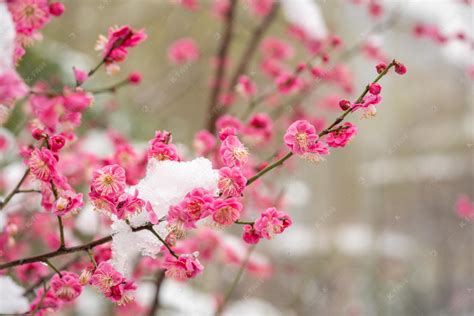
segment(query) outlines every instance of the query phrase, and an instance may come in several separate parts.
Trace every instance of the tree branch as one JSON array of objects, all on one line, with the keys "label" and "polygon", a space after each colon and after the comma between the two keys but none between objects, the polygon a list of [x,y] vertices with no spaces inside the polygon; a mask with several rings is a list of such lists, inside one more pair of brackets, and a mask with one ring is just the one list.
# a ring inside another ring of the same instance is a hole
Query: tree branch
[{"label": "tree branch", "polygon": [[233,31],[234,16],[237,4],[237,0],[231,0],[230,7],[225,18],[226,22],[224,25],[223,31],[224,35],[223,34],[222,40],[217,53],[217,66],[214,79],[215,83],[211,92],[208,109],[209,115],[207,126],[207,128],[211,133],[215,133],[215,122],[219,116],[218,105],[218,99],[221,89],[222,81],[225,75],[225,62],[228,52],[229,47],[232,39]]}]

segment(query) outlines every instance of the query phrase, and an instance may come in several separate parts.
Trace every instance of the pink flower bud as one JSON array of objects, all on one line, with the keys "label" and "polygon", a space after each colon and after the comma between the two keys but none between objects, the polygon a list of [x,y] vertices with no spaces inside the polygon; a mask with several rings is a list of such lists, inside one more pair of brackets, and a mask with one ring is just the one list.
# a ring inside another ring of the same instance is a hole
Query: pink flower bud
[{"label": "pink flower bud", "polygon": [[347,100],[341,100],[339,103],[340,108],[344,111],[348,110],[351,106],[351,102]]},{"label": "pink flower bud", "polygon": [[378,63],[380,64],[376,65],[376,70],[378,74],[382,73],[387,67],[388,66],[384,63]]},{"label": "pink flower bud", "polygon": [[377,83],[372,83],[369,88],[369,92],[374,95],[376,95],[380,94],[380,93],[382,89],[381,85]]},{"label": "pink flower bud", "polygon": [[49,139],[49,144],[53,152],[57,152],[58,151],[64,147],[66,141],[64,136],[62,135],[55,135]]},{"label": "pink flower bud", "polygon": [[403,66],[405,65],[399,62],[396,62],[395,65],[395,72],[400,75],[404,75],[405,74],[407,70],[405,66]]},{"label": "pink flower bud", "polygon": [[65,6],[60,2],[54,2],[49,5],[49,11],[53,16],[57,16],[57,17],[62,15],[63,14],[65,10]]},{"label": "pink flower bud", "polygon": [[128,79],[130,83],[130,84],[137,85],[141,83],[142,79],[142,77],[140,73],[138,72],[133,72],[129,75]]},{"label": "pink flower bud", "polygon": [[331,44],[333,47],[337,47],[341,45],[342,43],[342,41],[340,37],[333,35],[331,38]]},{"label": "pink flower bud", "polygon": [[321,68],[317,67],[313,67],[311,70],[311,73],[314,78],[319,79],[323,77],[324,73],[324,72]]},{"label": "pink flower bud", "polygon": [[302,62],[303,63],[300,63],[297,65],[296,72],[299,73],[305,70],[306,68],[306,64]]},{"label": "pink flower bud", "polygon": [[42,130],[38,128],[34,128],[32,131],[32,137],[37,140],[41,140],[45,138],[47,136],[45,132]]},{"label": "pink flower bud", "polygon": [[73,67],[73,71],[75,78],[77,84],[80,85],[85,81],[87,80],[88,76],[88,75],[86,72],[75,67]]}]

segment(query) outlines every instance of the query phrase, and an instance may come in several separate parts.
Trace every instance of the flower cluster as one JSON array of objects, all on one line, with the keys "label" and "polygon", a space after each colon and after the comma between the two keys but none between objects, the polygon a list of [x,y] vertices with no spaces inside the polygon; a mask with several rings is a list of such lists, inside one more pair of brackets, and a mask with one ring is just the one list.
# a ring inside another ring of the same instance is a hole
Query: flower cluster
[{"label": "flower cluster", "polygon": [[114,268],[110,263],[103,261],[95,268],[91,267],[86,268],[82,273],[80,282],[84,285],[86,284],[90,284],[103,294],[106,298],[119,305],[123,305],[131,302],[134,298],[132,293],[137,289],[134,281],[126,279],[123,275],[116,270]]},{"label": "flower cluster", "polygon": [[321,142],[314,126],[307,121],[303,120],[297,120],[289,126],[284,136],[285,145],[291,150],[291,152],[305,159],[312,161],[319,161],[323,160],[323,156],[328,155],[329,151],[327,145]]},{"label": "flower cluster", "polygon": [[142,211],[146,202],[139,198],[137,190],[133,195],[125,192],[126,179],[125,178],[125,170],[120,166],[115,164],[113,165],[108,165],[94,171],[91,187],[90,186],[89,198],[91,202],[97,210],[102,211],[109,215],[114,215],[121,219],[125,219],[130,215]]},{"label": "flower cluster", "polygon": [[96,45],[96,50],[101,51],[109,72],[113,72],[119,69],[117,64],[124,61],[128,55],[128,49],[136,46],[142,41],[146,40],[147,36],[143,30],[135,31],[126,25],[121,27],[115,27],[109,28],[107,37],[101,35]]},{"label": "flower cluster", "polygon": [[288,214],[282,211],[278,211],[276,208],[272,207],[264,211],[256,221],[252,225],[248,224],[243,227],[243,240],[250,244],[254,244],[258,243],[261,238],[272,239],[275,235],[283,233],[285,229],[289,227],[292,223],[291,219]]}]

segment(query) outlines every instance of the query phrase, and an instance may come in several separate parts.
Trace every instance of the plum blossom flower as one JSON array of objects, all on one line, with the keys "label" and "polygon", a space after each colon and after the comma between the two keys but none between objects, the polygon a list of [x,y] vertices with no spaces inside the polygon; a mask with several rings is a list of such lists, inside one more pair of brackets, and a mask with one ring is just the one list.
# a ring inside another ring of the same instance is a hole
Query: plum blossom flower
[{"label": "plum blossom flower", "polygon": [[119,196],[116,206],[114,214],[120,219],[124,219],[133,214],[140,212],[145,208],[146,204],[144,200],[138,198],[138,190],[135,190],[134,196],[130,194],[124,193]]},{"label": "plum blossom flower", "polygon": [[72,301],[80,295],[82,291],[82,286],[80,282],[79,283],[79,278],[77,274],[70,272],[61,272],[61,277],[59,274],[55,274],[51,280],[51,288],[55,296],[59,299],[63,301],[68,302]]},{"label": "plum blossom flower", "polygon": [[244,176],[240,168],[236,167],[231,168],[227,167],[224,167],[219,170],[219,179],[217,185],[220,192],[223,196],[230,197],[236,197],[240,196],[245,188],[247,180]]},{"label": "plum blossom flower", "polygon": [[120,166],[116,164],[108,165],[100,169],[96,169],[93,173],[93,178],[91,186],[91,191],[97,192],[101,196],[117,196],[121,195],[124,191],[125,185],[125,170]]},{"label": "plum blossom flower", "polygon": [[249,136],[250,139],[256,143],[269,141],[272,137],[273,125],[272,119],[270,117],[267,113],[255,113],[250,119],[248,123],[243,132],[245,135]]},{"label": "plum blossom flower", "polygon": [[216,143],[216,140],[213,134],[206,130],[202,130],[198,132],[197,132],[194,137],[193,146],[197,155],[200,156],[206,156],[210,154]]},{"label": "plum blossom flower", "polygon": [[457,200],[456,203],[455,208],[457,215],[463,219],[468,220],[472,220],[474,217],[474,203],[471,202],[468,196],[464,195],[460,195]]},{"label": "plum blossom flower", "polygon": [[289,126],[284,136],[284,141],[286,146],[294,153],[301,156],[308,152],[309,152],[311,145],[317,142],[318,138],[315,127],[306,120],[297,120]]},{"label": "plum blossom flower", "polygon": [[222,116],[216,121],[216,126],[219,131],[228,127],[231,127],[235,129],[235,131],[240,131],[242,127],[242,122],[237,118],[233,116],[227,114]]},{"label": "plum blossom flower", "polygon": [[49,21],[50,17],[50,12],[47,0],[16,0],[12,1],[8,1],[8,6],[13,18],[17,31],[28,33],[29,32],[40,29]]},{"label": "plum blossom flower", "polygon": [[265,59],[271,58],[277,60],[284,60],[293,57],[294,53],[292,46],[281,40],[277,38],[272,37],[268,37],[262,42],[261,46],[261,50],[265,57]]},{"label": "plum blossom flower", "polygon": [[171,44],[168,50],[168,57],[171,62],[175,64],[183,64],[188,62],[192,62],[198,60],[200,54],[199,49],[196,43],[193,39],[189,38],[184,38],[178,40]]},{"label": "plum blossom flower", "polygon": [[218,224],[223,226],[227,226],[231,225],[238,220],[243,209],[242,204],[235,198],[229,198],[227,199],[217,199],[213,202],[211,210],[213,220]]},{"label": "plum blossom flower", "polygon": [[55,207],[53,211],[55,215],[62,216],[71,213],[75,212],[84,205],[82,192],[78,194],[73,191],[63,191],[60,195],[56,201]]},{"label": "plum blossom flower", "polygon": [[278,91],[283,94],[289,94],[301,88],[303,84],[301,80],[298,76],[292,74],[284,73],[277,77],[275,82],[278,88]]},{"label": "plum blossom flower", "polygon": [[330,133],[329,134],[326,140],[326,143],[331,147],[335,148],[340,147],[344,147],[357,133],[357,126],[349,122],[347,122],[342,125],[342,128]]},{"label": "plum blossom flower", "polygon": [[126,25],[121,27],[113,27],[109,28],[108,34],[108,38],[101,36],[98,41],[96,46],[96,50],[102,50],[102,54],[107,64],[116,63],[124,61],[128,55],[128,48],[132,48],[136,46],[141,42],[148,38],[143,29],[136,31],[131,29],[129,26]]},{"label": "plum blossom flower", "polygon": [[222,142],[223,141],[229,136],[235,136],[237,135],[237,131],[236,128],[230,126],[222,128],[219,132],[219,138]]},{"label": "plum blossom flower", "polygon": [[110,290],[110,294],[111,295],[107,296],[109,298],[118,305],[120,306],[125,305],[134,300],[134,296],[132,294],[137,288],[136,284],[133,281],[129,280],[124,280],[124,281],[111,287]]},{"label": "plum blossom flower", "polygon": [[315,163],[319,162],[324,161],[324,157],[322,156],[325,156],[329,154],[329,150],[328,146],[320,141],[311,144],[310,145],[307,152],[300,157]]},{"label": "plum blossom flower", "polygon": [[173,231],[179,235],[182,235],[183,228],[196,228],[195,222],[209,215],[210,206],[213,201],[213,197],[207,190],[200,188],[194,189],[185,196],[183,201],[177,205],[171,206],[168,213],[167,220]]},{"label": "plum blossom flower", "polygon": [[229,167],[233,167],[235,166],[240,167],[244,165],[247,161],[249,154],[247,149],[240,141],[236,136],[228,136],[222,143],[220,149],[220,155],[225,165]]},{"label": "plum blossom flower", "polygon": [[241,75],[239,78],[238,83],[236,87],[236,90],[243,96],[247,98],[249,98],[255,95],[256,91],[256,87],[255,83],[251,81],[249,77],[245,75]]},{"label": "plum blossom flower", "polygon": [[152,147],[159,143],[162,143],[167,144],[172,142],[172,134],[168,131],[165,130],[161,131],[156,131],[155,134],[154,138],[151,140],[149,142],[150,147]]},{"label": "plum blossom flower", "polygon": [[13,101],[26,95],[28,88],[18,74],[13,70],[8,70],[0,75],[0,104],[8,105],[13,104]]},{"label": "plum blossom flower", "polygon": [[242,237],[245,242],[249,244],[257,244],[262,237],[259,232],[255,230],[254,226],[252,225],[246,224],[248,225],[244,225],[243,230],[243,235]]},{"label": "plum blossom flower", "polygon": [[167,269],[165,273],[166,277],[172,278],[179,281],[183,281],[190,278],[193,278],[203,271],[204,268],[197,259],[198,253],[196,252],[192,254],[183,254],[176,258],[168,254],[165,259],[164,266]]},{"label": "plum blossom flower", "polygon": [[56,174],[56,169],[57,161],[53,153],[48,149],[44,147],[40,149],[36,148],[31,152],[31,155],[28,161],[28,165],[32,174],[38,179],[45,182],[49,182]]},{"label": "plum blossom flower", "polygon": [[81,88],[77,88],[73,90],[65,86],[63,93],[62,102],[66,110],[73,112],[81,112],[92,104],[93,100],[92,95]]},{"label": "plum blossom flower", "polygon": [[92,285],[98,289],[107,296],[109,294],[112,287],[121,283],[125,278],[117,271],[113,267],[109,262],[103,261],[98,266],[91,277],[90,280],[91,285]]},{"label": "plum blossom flower", "polygon": [[171,160],[172,161],[178,161],[180,160],[176,147],[172,144],[158,143],[156,143],[149,149],[147,154],[149,159],[153,158],[159,161]]},{"label": "plum blossom flower", "polygon": [[255,222],[254,226],[255,230],[258,234],[264,238],[268,239],[272,239],[273,236],[281,233],[288,227],[292,224],[291,217],[290,219],[289,215],[282,211],[278,211],[276,208],[272,207],[264,211],[261,215]]}]

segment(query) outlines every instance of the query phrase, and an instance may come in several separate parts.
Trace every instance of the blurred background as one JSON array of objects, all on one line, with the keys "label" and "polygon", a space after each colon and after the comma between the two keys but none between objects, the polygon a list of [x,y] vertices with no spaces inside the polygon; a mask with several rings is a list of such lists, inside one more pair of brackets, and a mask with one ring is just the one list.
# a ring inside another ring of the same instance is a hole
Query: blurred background
[{"label": "blurred background", "polygon": [[[472,82],[466,69],[473,62],[471,50],[458,43],[443,46],[426,39],[415,39],[412,26],[419,20],[434,24],[446,32],[463,31],[472,36],[474,16],[472,7],[452,0],[401,1],[384,1],[384,17],[377,20],[371,17],[363,5],[341,0],[333,1],[317,1],[329,32],[340,36],[344,44],[342,51],[369,39],[381,47],[389,56],[403,62],[409,70],[404,77],[389,75],[383,79],[383,99],[375,119],[359,121],[357,115],[350,120],[359,126],[358,136],[343,150],[333,150],[326,162],[316,165],[294,158],[294,170],[290,175],[275,173],[271,177],[287,194],[286,209],[293,217],[294,226],[280,237],[258,244],[258,252],[267,256],[274,265],[273,277],[260,279],[246,273],[237,288],[231,306],[234,312],[246,315],[474,315],[474,233],[472,223],[459,218],[455,211],[456,200],[461,193],[473,198],[474,111]],[[148,40],[132,52],[117,78],[109,78],[102,70],[86,87],[96,87],[115,82],[130,71],[139,70],[143,76],[142,86],[125,88],[112,95],[100,95],[85,116],[80,132],[85,135],[98,134],[106,125],[140,143],[149,140],[156,130],[172,130],[174,142],[181,144],[180,150],[191,152],[193,135],[205,127],[210,79],[214,70],[211,64],[221,33],[221,20],[212,17],[209,9],[212,1],[201,1],[198,11],[190,12],[167,0],[83,0],[65,2],[67,10],[62,18],[53,20],[44,31],[44,41],[30,49],[20,65],[20,71],[29,85],[40,79],[72,81],[72,65],[88,70],[100,59],[93,49],[98,34],[106,34],[109,26],[126,24],[147,30]],[[207,267],[204,275],[185,286],[166,281],[163,288],[164,316],[167,302],[190,300],[187,315],[205,315],[200,306],[212,295],[228,288],[237,271],[236,267]],[[202,51],[199,62],[177,66],[170,63],[167,56],[168,47],[175,39],[193,37]],[[238,10],[231,56],[239,56],[260,21],[249,13],[243,0]],[[359,51],[346,60],[354,80],[352,98],[374,77],[374,62]],[[331,122],[338,112],[320,104],[334,92],[334,87],[322,87],[306,98],[301,105]],[[280,11],[268,34],[291,42],[284,16]],[[260,92],[270,84],[258,78],[258,57],[247,72],[256,76]],[[106,307],[87,301],[88,308],[80,308],[75,313],[90,315]],[[301,47],[289,63],[293,66],[306,59],[307,53]],[[18,106],[9,127],[14,130],[23,114]],[[270,147],[261,151],[252,148],[252,153],[263,159],[273,152]],[[237,103],[232,111],[239,114],[244,110]],[[81,300],[92,300],[86,291]]]}]

